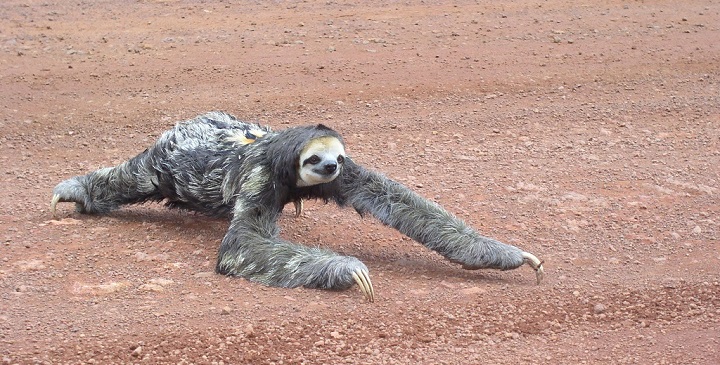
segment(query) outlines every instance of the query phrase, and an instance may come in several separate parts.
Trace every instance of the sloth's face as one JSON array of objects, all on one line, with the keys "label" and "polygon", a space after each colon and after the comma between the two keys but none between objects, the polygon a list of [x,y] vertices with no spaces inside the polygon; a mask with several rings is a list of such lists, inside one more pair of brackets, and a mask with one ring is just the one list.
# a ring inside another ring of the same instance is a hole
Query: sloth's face
[{"label": "sloth's face", "polygon": [[310,141],[301,152],[299,159],[299,169],[297,186],[310,186],[329,182],[335,179],[341,171],[346,156],[343,144],[337,138],[328,136],[318,138]]}]

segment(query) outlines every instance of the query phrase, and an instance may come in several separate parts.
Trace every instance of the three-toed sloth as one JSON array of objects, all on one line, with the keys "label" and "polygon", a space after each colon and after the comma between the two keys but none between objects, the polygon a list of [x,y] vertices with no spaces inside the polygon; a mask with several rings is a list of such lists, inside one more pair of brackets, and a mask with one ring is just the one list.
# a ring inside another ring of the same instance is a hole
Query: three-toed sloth
[{"label": "three-toed sloth", "polygon": [[54,214],[57,202],[75,202],[77,211],[90,214],[106,214],[122,205],[152,201],[165,201],[168,206],[193,210],[213,216],[230,217],[230,226],[220,245],[216,267],[218,273],[241,277],[271,286],[346,289],[356,283],[368,300],[373,301],[375,296],[367,267],[355,257],[339,255],[329,250],[292,243],[280,238],[277,220],[285,205],[292,201],[299,215],[303,199],[321,199],[352,207],[361,215],[369,214],[466,269],[490,268],[504,270],[513,269],[527,263],[536,270],[538,283],[543,275],[543,263],[533,255],[514,247],[483,236],[436,204],[421,197],[406,187],[381,174],[361,167],[348,156],[341,135],[323,125],[296,127],[275,131],[261,125],[242,122],[227,113],[212,112],[178,124],[164,133],[152,147],[118,166],[105,168],[63,181],[54,188],[51,206]]}]

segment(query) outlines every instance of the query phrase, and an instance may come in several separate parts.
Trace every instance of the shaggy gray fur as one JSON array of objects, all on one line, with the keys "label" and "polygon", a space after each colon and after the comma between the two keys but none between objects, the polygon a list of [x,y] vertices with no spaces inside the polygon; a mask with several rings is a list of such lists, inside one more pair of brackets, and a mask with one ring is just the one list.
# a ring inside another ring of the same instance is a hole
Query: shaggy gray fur
[{"label": "shaggy gray fur", "polygon": [[328,250],[302,246],[280,239],[276,222],[285,204],[302,199],[317,198],[352,207],[361,215],[369,213],[388,225],[468,269],[489,268],[505,270],[519,267],[524,263],[523,252],[519,249],[482,236],[447,211],[383,175],[363,168],[347,157],[338,178],[328,183],[305,187],[296,186],[299,154],[308,141],[325,136],[341,137],[324,125],[290,128],[275,133],[265,126],[241,122],[226,113],[212,112],[183,123],[164,133],[154,145],[137,156],[113,168],[105,168],[61,182],[53,190],[59,201],[75,202],[79,213],[105,214],[122,205],[152,201],[165,201],[168,206],[188,209],[214,216],[231,217],[230,228],[220,244],[216,269],[219,273],[242,277],[271,286],[345,289],[355,284],[351,273],[368,268],[355,257],[341,256]]}]

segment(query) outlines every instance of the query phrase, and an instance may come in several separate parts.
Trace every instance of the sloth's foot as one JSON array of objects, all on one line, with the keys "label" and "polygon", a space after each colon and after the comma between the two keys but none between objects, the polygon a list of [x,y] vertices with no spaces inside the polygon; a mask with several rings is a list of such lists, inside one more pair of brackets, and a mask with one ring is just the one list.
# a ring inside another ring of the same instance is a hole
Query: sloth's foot
[{"label": "sloth's foot", "polygon": [[337,256],[327,257],[308,264],[299,270],[305,274],[300,276],[305,276],[302,285],[309,288],[327,289],[336,290],[344,290],[349,288],[355,284],[357,284],[364,297],[370,302],[374,302],[374,290],[367,267],[361,261],[356,258],[348,256]]},{"label": "sloth's foot", "polygon": [[458,258],[448,258],[453,262],[458,263],[462,265],[463,269],[471,270],[484,269],[491,269],[508,270],[515,269],[525,264],[531,266],[536,272],[536,278],[537,284],[540,284],[544,275],[543,261],[532,254],[521,250],[514,246],[508,245],[489,239],[482,242],[485,249],[479,253],[471,249],[463,251],[463,255]]},{"label": "sloth's foot", "polygon": [[85,204],[89,199],[85,188],[78,178],[71,178],[60,183],[54,188],[50,206],[53,217],[55,216],[57,203],[62,202],[75,202],[77,211],[82,212],[86,211]]},{"label": "sloth's foot", "polygon": [[537,257],[530,253],[526,252],[521,252],[525,263],[532,267],[536,272],[536,276],[537,284],[540,284],[544,276],[543,261],[539,260]]}]

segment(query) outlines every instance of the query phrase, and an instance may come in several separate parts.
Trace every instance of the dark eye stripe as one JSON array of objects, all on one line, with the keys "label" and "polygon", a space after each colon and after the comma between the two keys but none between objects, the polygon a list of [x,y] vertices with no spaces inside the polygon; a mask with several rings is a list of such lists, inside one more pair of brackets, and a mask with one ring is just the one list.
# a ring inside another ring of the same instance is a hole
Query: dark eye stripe
[{"label": "dark eye stripe", "polygon": [[339,157],[338,155],[337,162],[340,164],[344,163],[345,158],[341,155]]},{"label": "dark eye stripe", "polygon": [[322,160],[316,155],[312,155],[312,156],[306,159],[303,163],[303,165],[309,164],[313,164],[313,165],[317,164]]}]

